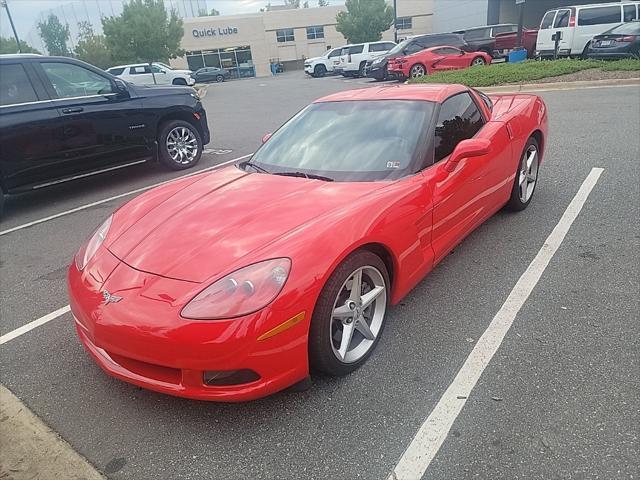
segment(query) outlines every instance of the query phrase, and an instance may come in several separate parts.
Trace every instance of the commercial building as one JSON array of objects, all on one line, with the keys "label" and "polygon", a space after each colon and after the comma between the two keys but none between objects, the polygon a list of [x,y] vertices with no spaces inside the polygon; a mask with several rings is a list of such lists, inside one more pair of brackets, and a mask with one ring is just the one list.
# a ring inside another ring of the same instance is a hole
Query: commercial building
[{"label": "commercial building", "polygon": [[[316,8],[283,9],[229,16],[213,16],[184,19],[184,35],[180,47],[186,51],[185,56],[172,61],[172,66],[194,70],[206,66],[222,67],[228,69],[234,78],[271,75],[271,63],[282,63],[287,67],[301,66],[304,59],[322,55],[327,49],[341,46],[347,43],[344,37],[336,29],[336,16],[338,12],[345,10],[345,6],[329,6]],[[398,16],[397,31],[399,38],[432,32],[433,0],[397,0]],[[393,27],[382,35],[385,40],[394,40],[394,31]]]}]

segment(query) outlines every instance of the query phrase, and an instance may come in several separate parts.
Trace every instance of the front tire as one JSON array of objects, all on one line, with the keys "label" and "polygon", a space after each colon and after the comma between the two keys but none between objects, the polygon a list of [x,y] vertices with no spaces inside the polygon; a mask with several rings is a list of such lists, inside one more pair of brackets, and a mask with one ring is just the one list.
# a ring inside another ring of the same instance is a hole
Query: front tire
[{"label": "front tire", "polygon": [[337,267],[326,283],[319,297],[312,317],[309,335],[309,353],[310,363],[313,368],[332,376],[342,376],[353,372],[365,363],[375,348],[383,332],[390,293],[389,275],[384,262],[376,255],[364,249],[352,254]]},{"label": "front tire", "polygon": [[538,142],[535,138],[530,137],[526,144],[520,160],[514,181],[510,198],[506,206],[507,209],[513,211],[522,211],[528,206],[532,199],[537,184],[540,154]]},{"label": "front tire", "polygon": [[320,78],[325,76],[327,72],[326,69],[327,68],[323,65],[316,65],[314,69],[314,77],[316,78]]},{"label": "front tire", "polygon": [[159,160],[163,165],[172,170],[182,170],[190,168],[197,164],[201,157],[203,148],[203,143],[200,135],[197,129],[191,124],[185,121],[179,120],[174,120],[164,123],[160,128],[160,133],[158,138]]},{"label": "front tire", "polygon": [[172,81],[173,86],[174,85],[181,86],[186,86],[187,84],[186,80],[181,78],[177,78]]},{"label": "front tire", "polygon": [[487,63],[483,57],[476,57],[472,60],[471,65],[472,66],[483,66]]},{"label": "front tire", "polygon": [[224,82],[225,79],[223,75],[217,75],[216,77],[216,81],[217,83],[221,83]]}]

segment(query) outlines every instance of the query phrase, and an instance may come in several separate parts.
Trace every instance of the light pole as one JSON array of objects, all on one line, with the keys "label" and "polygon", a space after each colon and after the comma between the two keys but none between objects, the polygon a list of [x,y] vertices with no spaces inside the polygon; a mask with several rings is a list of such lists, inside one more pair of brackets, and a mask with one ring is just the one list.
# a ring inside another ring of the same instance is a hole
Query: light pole
[{"label": "light pole", "polygon": [[398,41],[397,16],[397,0],[394,0],[393,4],[394,8],[394,40],[397,44]]},{"label": "light pole", "polygon": [[4,7],[7,13],[8,18],[13,31],[18,51],[18,53],[22,53],[21,50],[20,41],[14,24],[11,15],[7,0],[0,0],[0,4]]}]

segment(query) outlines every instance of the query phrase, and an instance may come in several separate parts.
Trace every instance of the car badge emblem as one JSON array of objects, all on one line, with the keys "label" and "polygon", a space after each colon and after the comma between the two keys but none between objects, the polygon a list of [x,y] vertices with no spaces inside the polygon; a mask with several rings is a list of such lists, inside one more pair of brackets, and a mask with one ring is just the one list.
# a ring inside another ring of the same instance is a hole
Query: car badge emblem
[{"label": "car badge emblem", "polygon": [[120,302],[123,298],[124,297],[113,295],[105,289],[102,293],[102,295],[104,300],[104,304],[115,303]]}]

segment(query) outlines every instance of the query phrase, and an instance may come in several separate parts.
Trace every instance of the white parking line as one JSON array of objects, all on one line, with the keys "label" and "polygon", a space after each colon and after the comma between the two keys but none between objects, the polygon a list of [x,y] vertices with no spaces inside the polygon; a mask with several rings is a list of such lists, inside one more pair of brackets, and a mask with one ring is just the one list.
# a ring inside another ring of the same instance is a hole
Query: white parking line
[{"label": "white parking line", "polygon": [[70,306],[68,305],[62,307],[57,310],[18,328],[4,335],[0,336],[0,345],[8,342],[28,332],[57,318],[70,311]]},{"label": "white parking line", "polygon": [[84,205],[65,211],[36,220],[4,230],[0,231],[1,236],[48,221],[80,211],[121,198],[148,190],[175,180],[195,175],[224,166],[250,156],[253,154],[248,154],[200,170],[181,176],[130,191],[104,199]]},{"label": "white parking line", "polygon": [[593,168],[536,256],[522,275],[510,293],[508,297],[483,334],[460,370],[431,413],[422,425],[389,476],[387,480],[420,480],[446,438],[451,427],[464,406],[472,390],[499,347],[518,313],[536,285],[583,207],[589,195],[604,170],[600,168]]}]

